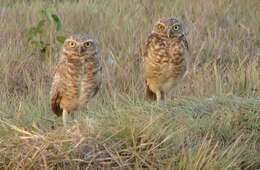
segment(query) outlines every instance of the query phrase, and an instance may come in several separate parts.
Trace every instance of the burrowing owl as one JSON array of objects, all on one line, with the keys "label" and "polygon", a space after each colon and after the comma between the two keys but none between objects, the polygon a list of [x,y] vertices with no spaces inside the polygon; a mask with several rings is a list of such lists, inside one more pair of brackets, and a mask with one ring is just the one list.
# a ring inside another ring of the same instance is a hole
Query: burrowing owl
[{"label": "burrowing owl", "polygon": [[88,100],[96,94],[100,86],[101,82],[101,69],[98,52],[97,42],[86,35],[77,34],[72,36],[65,40],[56,69],[52,85],[50,94],[51,98],[51,103],[52,111],[58,116],[62,116],[64,125],[66,125],[67,118],[68,114],[76,110],[83,104],[88,102]]},{"label": "burrowing owl", "polygon": [[188,45],[187,41],[185,37],[183,25],[175,18],[171,18],[167,19],[162,19],[157,22],[154,26],[152,31],[147,40],[143,52],[143,66],[144,76],[146,91],[146,97],[155,100],[159,103],[165,99],[166,93],[173,89],[180,81],[183,77],[187,69],[187,58],[185,53],[188,49]]}]

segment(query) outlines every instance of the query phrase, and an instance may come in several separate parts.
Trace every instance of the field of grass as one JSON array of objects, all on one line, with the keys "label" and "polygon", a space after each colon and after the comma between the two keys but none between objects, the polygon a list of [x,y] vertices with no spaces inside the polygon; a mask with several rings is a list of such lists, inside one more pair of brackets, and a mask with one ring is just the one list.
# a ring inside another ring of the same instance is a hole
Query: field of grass
[{"label": "field of grass", "polygon": [[[260,169],[260,12],[260,0],[255,0],[144,0],[118,0],[96,1],[92,0],[64,1],[52,1],[0,0],[0,169],[130,169],[207,170],[253,170]],[[70,120],[69,127],[63,128],[61,119],[50,112],[49,94],[53,71],[61,44],[57,41],[56,36],[66,36],[78,32],[87,32],[98,40],[101,48],[103,71],[103,82],[101,91],[89,104],[75,114],[75,118]],[[144,93],[142,81],[140,52],[142,45],[155,22],[160,18],[174,16],[183,21],[187,28],[191,63],[188,76],[176,89],[165,105],[159,105],[144,100]],[[44,34],[36,37],[45,41],[48,45],[46,49],[42,50],[28,42],[25,32],[40,21],[39,12],[47,7],[61,19],[61,30],[56,30],[54,26],[44,27]]]}]

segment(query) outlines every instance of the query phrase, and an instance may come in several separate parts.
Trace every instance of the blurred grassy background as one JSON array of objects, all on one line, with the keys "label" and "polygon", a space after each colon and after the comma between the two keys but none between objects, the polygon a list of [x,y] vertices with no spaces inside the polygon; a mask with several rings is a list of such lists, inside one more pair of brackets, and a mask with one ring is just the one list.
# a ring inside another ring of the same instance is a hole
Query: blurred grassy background
[{"label": "blurred grassy background", "polygon": [[[0,167],[10,169],[14,168],[21,169],[67,168],[71,169],[88,167],[116,167],[120,169],[142,168],[155,169],[255,169],[260,166],[260,98],[260,4],[259,0],[218,0],[198,0],[194,1],[184,0],[135,0],[131,1],[123,0],[99,1],[90,0],[66,1],[50,1],[0,0],[0,121],[0,135]],[[84,108],[76,114],[76,120],[67,131],[59,127],[60,120],[55,117],[50,111],[49,102],[49,93],[53,71],[61,45],[55,38],[56,34],[66,36],[78,32],[87,32],[99,41],[102,55],[103,73],[103,83],[102,88],[97,97],[88,104],[88,109]],[[144,101],[143,94],[140,51],[143,43],[151,30],[152,26],[159,18],[175,16],[184,22],[189,33],[187,37],[190,45],[190,56],[191,64],[188,77],[177,88],[168,104],[162,107]],[[62,21],[62,30],[58,32],[52,27],[46,30],[46,40],[50,45],[46,52],[42,55],[41,51],[28,43],[25,36],[24,31],[39,21],[39,11],[45,8],[50,8]]]}]

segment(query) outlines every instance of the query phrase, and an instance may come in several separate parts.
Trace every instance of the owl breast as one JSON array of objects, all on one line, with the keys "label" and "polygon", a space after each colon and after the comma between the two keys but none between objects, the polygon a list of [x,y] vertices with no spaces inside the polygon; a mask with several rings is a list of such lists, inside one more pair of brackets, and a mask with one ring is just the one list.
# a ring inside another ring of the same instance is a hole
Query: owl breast
[{"label": "owl breast", "polygon": [[82,65],[80,61],[74,62],[69,61],[65,64],[65,68],[62,73],[63,74],[61,77],[62,80],[60,82],[62,83],[61,87],[62,89],[61,90],[63,95],[62,96],[60,105],[65,108],[70,112],[74,111],[78,108],[79,104],[78,100],[80,93],[80,83],[82,72]]},{"label": "owl breast", "polygon": [[185,48],[182,43],[177,40],[173,40],[171,39],[169,40],[155,39],[148,50],[148,52],[147,57],[146,57],[144,62],[145,68],[145,75],[148,79],[148,81],[155,82],[159,86],[161,90],[166,91],[170,90],[170,89],[178,83],[183,76],[186,70],[186,66],[187,64],[185,56]]}]

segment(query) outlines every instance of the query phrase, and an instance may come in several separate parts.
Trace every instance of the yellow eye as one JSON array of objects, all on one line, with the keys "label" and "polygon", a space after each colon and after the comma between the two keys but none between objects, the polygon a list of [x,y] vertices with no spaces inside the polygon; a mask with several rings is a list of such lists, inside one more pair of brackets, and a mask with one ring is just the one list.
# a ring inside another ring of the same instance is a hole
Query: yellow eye
[{"label": "yellow eye", "polygon": [[180,27],[179,25],[175,25],[174,27],[173,25],[173,30],[176,31],[177,31],[181,28]]},{"label": "yellow eye", "polygon": [[86,48],[90,47],[92,43],[93,42],[88,42],[90,41],[86,42],[85,41],[84,45]]},{"label": "yellow eye", "polygon": [[71,48],[75,48],[76,44],[75,42],[71,41],[70,40],[69,45]]},{"label": "yellow eye", "polygon": [[159,30],[163,31],[165,29],[164,25],[160,24],[159,23],[158,28]]}]

